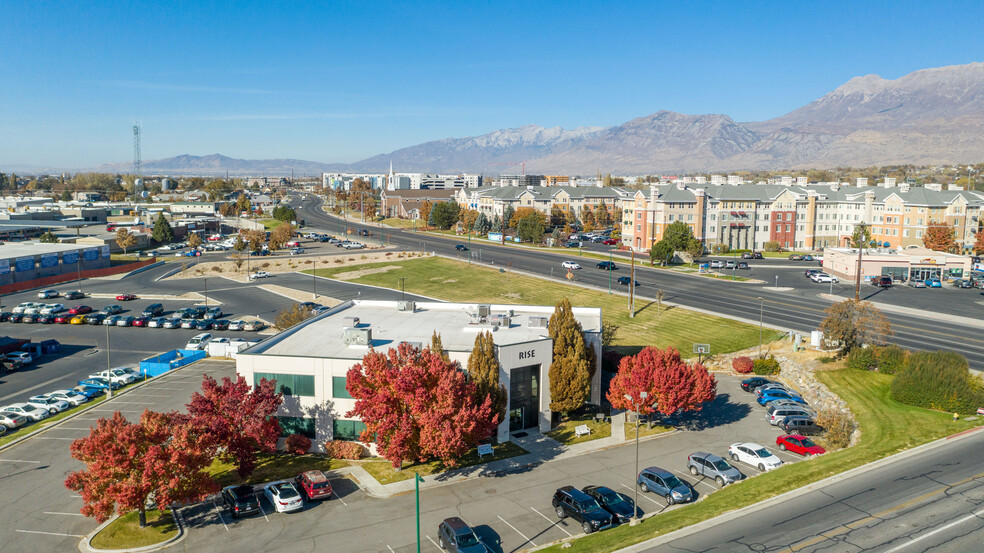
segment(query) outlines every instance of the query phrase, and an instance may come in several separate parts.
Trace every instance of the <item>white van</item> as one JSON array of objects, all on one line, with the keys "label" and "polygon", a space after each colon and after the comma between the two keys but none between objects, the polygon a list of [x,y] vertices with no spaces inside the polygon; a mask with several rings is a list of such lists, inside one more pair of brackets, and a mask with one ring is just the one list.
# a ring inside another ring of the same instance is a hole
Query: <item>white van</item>
[{"label": "white van", "polygon": [[208,343],[212,340],[212,335],[209,333],[202,333],[193,337],[186,345],[184,349],[191,350],[202,350],[206,348]]}]

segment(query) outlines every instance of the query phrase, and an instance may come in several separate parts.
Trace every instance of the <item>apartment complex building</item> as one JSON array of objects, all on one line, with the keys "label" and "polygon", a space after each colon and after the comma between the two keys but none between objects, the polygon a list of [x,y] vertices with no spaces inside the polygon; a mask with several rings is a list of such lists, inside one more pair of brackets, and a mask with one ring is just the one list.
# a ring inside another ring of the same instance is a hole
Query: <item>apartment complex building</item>
[{"label": "apartment complex building", "polygon": [[763,185],[704,185],[680,183],[652,186],[646,191],[639,191],[623,204],[622,240],[624,245],[640,251],[646,250],[661,239],[667,225],[677,221],[686,222],[708,249],[719,243],[734,249],[763,249],[766,242],[776,241],[781,248],[810,250],[825,247],[847,245],[857,223],[866,222],[871,228],[872,239],[884,247],[903,248],[922,246],[922,240],[928,226],[936,221],[950,225],[955,229],[956,242],[967,249],[973,244],[984,205],[984,193],[953,188],[945,189],[939,183],[917,188],[889,181],[875,187],[796,185],[767,184]]},{"label": "apartment complex building", "polygon": [[565,213],[572,212],[577,216],[585,206],[593,209],[602,204],[606,205],[614,214],[618,213],[625,201],[633,198],[633,191],[619,188],[561,186],[535,186],[517,187],[513,186],[487,187],[476,189],[460,189],[456,191],[454,199],[461,207],[476,210],[489,216],[501,216],[509,205],[515,210],[524,207],[533,208],[549,216],[555,206]]}]

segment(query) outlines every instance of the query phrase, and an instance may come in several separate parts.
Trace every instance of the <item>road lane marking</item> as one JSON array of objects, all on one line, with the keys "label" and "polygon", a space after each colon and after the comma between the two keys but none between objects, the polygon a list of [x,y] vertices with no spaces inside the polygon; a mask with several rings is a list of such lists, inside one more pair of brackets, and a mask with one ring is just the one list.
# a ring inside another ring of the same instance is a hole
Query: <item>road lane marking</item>
[{"label": "road lane marking", "polygon": [[984,509],[965,516],[928,533],[908,541],[885,552],[886,553],[893,553],[901,550],[907,547],[932,536],[969,520],[980,517],[984,513]]},{"label": "road lane marking", "polygon": [[42,462],[40,461],[28,460],[6,459],[0,459],[0,462],[23,463],[35,464],[39,464]]},{"label": "road lane marking", "polygon": [[518,533],[522,538],[535,547],[537,547],[537,545],[511,524],[500,516],[497,515],[499,519],[512,529]]},{"label": "road lane marking", "polygon": [[530,509],[538,514],[546,520],[551,523],[551,526],[555,526],[560,529],[566,534],[570,537],[572,537],[572,534],[566,530],[563,526],[560,525],[563,519],[555,521],[552,520],[542,513],[531,506]]},{"label": "road lane marking", "polygon": [[85,537],[84,535],[80,535],[63,533],[47,532],[41,531],[25,530],[17,529],[16,532],[25,533],[46,535],[80,538]]},{"label": "road lane marking", "polygon": [[43,514],[50,515],[55,515],[74,516],[85,516],[84,514],[78,513],[56,512],[43,512]]},{"label": "road lane marking", "polygon": [[213,503],[213,507],[215,510],[222,523],[226,530],[227,531],[229,531],[229,529],[225,522],[223,517],[220,511],[215,503]]},{"label": "road lane marking", "polygon": [[437,551],[443,551],[443,549],[428,535],[426,535],[427,539],[439,550]]}]

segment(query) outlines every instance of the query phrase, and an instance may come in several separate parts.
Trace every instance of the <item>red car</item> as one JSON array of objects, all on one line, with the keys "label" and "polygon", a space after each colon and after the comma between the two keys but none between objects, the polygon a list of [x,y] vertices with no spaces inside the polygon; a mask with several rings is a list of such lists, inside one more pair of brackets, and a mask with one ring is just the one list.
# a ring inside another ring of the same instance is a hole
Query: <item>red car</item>
[{"label": "red car", "polygon": [[137,297],[133,294],[123,294],[116,296],[116,300],[119,301],[129,301],[137,299]]},{"label": "red car", "polygon": [[298,488],[308,500],[325,499],[330,498],[332,491],[330,480],[319,470],[312,470],[298,474],[295,478],[295,482]]},{"label": "red car", "polygon": [[801,435],[794,434],[792,435],[782,435],[777,438],[776,442],[780,450],[786,451],[786,450],[809,457],[815,455],[819,455],[827,452],[823,447],[816,445],[813,441],[806,437]]},{"label": "red car", "polygon": [[141,316],[134,319],[131,326],[138,327],[146,327],[150,317]]},{"label": "red car", "polygon": [[619,240],[610,238],[603,241],[602,240],[602,244],[607,245],[615,245],[619,244]]},{"label": "red car", "polygon": [[72,315],[84,314],[89,313],[93,310],[91,307],[84,305],[79,305],[73,307],[69,309],[68,313]]},{"label": "red car", "polygon": [[69,324],[72,317],[72,315],[65,314],[63,315],[59,315],[54,318],[54,322],[58,324]]}]

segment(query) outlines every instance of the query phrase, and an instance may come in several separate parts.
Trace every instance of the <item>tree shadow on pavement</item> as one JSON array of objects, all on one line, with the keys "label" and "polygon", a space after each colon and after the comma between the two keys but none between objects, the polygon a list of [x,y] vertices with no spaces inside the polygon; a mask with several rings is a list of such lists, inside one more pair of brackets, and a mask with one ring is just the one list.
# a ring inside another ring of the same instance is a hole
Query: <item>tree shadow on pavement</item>
[{"label": "tree shadow on pavement", "polygon": [[678,413],[664,419],[664,422],[685,430],[698,431],[734,423],[747,417],[753,411],[748,404],[731,402],[729,393],[719,393],[714,400],[704,405],[703,410]]}]

